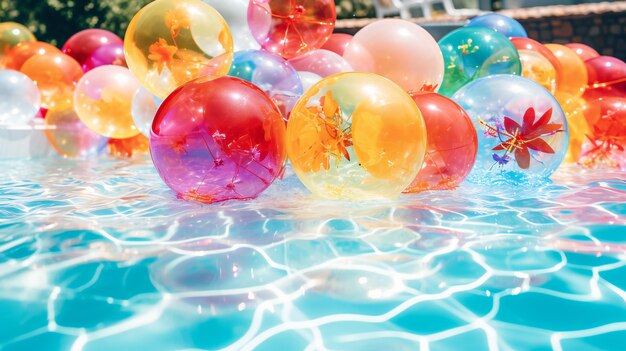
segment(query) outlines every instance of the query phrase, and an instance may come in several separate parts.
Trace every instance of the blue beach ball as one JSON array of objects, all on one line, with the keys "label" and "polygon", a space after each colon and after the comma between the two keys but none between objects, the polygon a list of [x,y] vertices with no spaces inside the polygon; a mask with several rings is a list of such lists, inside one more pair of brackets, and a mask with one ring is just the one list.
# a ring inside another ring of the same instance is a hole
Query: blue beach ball
[{"label": "blue beach ball", "polygon": [[567,152],[569,137],[568,125],[564,112],[556,99],[542,86],[531,80],[513,75],[494,75],[471,82],[458,91],[453,98],[469,115],[477,131],[478,141],[478,151],[476,163],[468,178],[469,181],[488,184],[501,181],[522,182],[544,181],[560,166]]},{"label": "blue beach ball", "polygon": [[526,31],[522,25],[517,21],[510,17],[499,14],[489,13],[474,18],[470,20],[467,26],[489,28],[502,34],[507,37],[522,37],[527,38],[528,36]]}]

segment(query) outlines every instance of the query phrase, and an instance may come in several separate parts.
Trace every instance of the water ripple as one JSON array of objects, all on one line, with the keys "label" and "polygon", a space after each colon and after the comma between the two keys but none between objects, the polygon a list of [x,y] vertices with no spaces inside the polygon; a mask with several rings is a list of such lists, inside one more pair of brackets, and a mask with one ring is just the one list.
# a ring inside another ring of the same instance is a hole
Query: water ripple
[{"label": "water ripple", "polygon": [[0,188],[0,350],[131,350],[253,350],[297,349],[312,350],[457,350],[461,349],[490,350],[626,350],[626,175],[608,171],[581,171],[575,167],[559,170],[552,182],[540,188],[487,187],[467,184],[452,192],[429,192],[388,202],[357,204],[313,199],[290,171],[256,201],[224,203],[210,206],[178,200],[159,178],[149,161],[93,160],[85,163],[66,160],[42,160],[25,162],[4,162]]}]

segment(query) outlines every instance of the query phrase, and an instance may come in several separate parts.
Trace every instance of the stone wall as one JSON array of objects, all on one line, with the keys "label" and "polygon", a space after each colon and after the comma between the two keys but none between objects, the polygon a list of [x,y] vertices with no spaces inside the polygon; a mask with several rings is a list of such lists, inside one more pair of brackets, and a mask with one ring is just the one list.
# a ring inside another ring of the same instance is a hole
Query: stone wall
[{"label": "stone wall", "polygon": [[529,37],[543,43],[565,43],[576,42],[585,44],[590,46],[597,50],[600,54],[618,57],[623,60],[626,60],[626,12],[608,12],[606,13],[593,13],[582,15],[518,19],[528,32]]},{"label": "stone wall", "polygon": [[[575,5],[551,6],[506,10],[499,12],[517,19],[526,29],[530,37],[542,43],[564,43],[577,42],[586,44],[594,48],[603,55],[614,56],[626,61],[626,1],[618,1],[614,2],[592,3]],[[417,18],[412,20],[427,29],[438,40],[448,32],[465,24],[469,18],[442,15],[431,19]],[[338,21],[336,31],[353,34],[363,27],[377,19],[351,19]]]}]

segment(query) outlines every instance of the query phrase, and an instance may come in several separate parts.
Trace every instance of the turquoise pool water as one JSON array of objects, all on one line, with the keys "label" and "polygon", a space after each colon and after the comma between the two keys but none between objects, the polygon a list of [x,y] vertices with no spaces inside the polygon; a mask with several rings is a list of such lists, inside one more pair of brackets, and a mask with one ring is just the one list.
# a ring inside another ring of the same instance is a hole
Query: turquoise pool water
[{"label": "turquoise pool water", "polygon": [[565,168],[554,175],[554,182],[541,188],[484,187],[466,184],[453,192],[430,192],[387,203],[354,204],[314,200],[290,172],[258,200],[209,206],[177,200],[161,181],[149,161],[73,161],[56,159],[22,162],[1,162],[0,185],[0,350],[466,350],[626,350],[626,174]]}]

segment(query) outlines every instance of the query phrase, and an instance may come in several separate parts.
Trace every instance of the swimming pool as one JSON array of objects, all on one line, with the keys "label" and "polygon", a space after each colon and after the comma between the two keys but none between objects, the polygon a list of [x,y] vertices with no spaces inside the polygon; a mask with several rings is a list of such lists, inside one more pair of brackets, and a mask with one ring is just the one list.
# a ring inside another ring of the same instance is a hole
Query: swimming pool
[{"label": "swimming pool", "polygon": [[293,350],[626,350],[626,175],[615,171],[584,171],[576,167],[563,167],[553,178],[554,182],[541,188],[486,187],[466,184],[454,191],[421,193],[392,202],[359,204],[314,200],[291,171],[255,201],[205,205],[178,200],[159,178],[149,160],[79,160],[49,159],[1,163],[0,204],[0,350],[215,350]]}]

